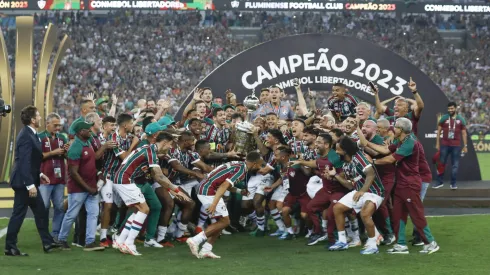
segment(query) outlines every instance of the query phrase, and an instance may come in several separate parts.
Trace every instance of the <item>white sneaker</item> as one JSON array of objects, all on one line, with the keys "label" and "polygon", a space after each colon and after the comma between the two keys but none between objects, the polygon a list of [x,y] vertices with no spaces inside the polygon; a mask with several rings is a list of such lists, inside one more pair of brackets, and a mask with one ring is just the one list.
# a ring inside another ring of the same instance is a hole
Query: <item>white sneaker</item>
[{"label": "white sneaker", "polygon": [[434,241],[427,245],[424,245],[423,250],[420,251],[420,253],[427,254],[431,254],[437,252],[440,248],[436,242]]},{"label": "white sneaker", "polygon": [[405,245],[394,244],[393,248],[387,250],[387,253],[390,254],[409,254],[409,251],[407,246]]},{"label": "white sneaker", "polygon": [[201,250],[199,253],[199,258],[205,258],[220,259],[221,257],[215,254],[211,251],[205,251]]},{"label": "white sneaker", "polygon": [[233,234],[225,229],[223,229],[221,233],[224,235],[230,235]]},{"label": "white sneaker", "polygon": [[360,239],[354,239],[348,243],[349,247],[357,247],[362,245],[362,243]]},{"label": "white sneaker", "polygon": [[144,242],[144,247],[150,247],[159,248],[163,248],[163,246],[158,243],[155,239],[151,239],[149,240]]},{"label": "white sneaker", "polygon": [[186,242],[190,249],[192,254],[198,258],[200,258],[199,249],[199,245],[195,243],[192,239],[193,238],[188,238],[186,241]]},{"label": "white sneaker", "polygon": [[136,246],[133,244],[134,245],[130,245],[124,244],[123,247],[124,251],[125,249],[128,255],[129,254],[135,256],[140,256],[143,254],[141,254],[136,250]]}]

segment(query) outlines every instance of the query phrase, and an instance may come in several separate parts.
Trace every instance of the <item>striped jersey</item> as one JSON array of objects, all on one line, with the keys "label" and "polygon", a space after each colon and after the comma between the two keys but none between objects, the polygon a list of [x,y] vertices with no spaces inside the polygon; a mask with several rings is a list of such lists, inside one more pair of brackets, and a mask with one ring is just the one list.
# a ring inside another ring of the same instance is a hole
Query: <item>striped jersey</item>
[{"label": "striped jersey", "polygon": [[335,98],[332,96],[329,97],[327,101],[328,108],[336,118],[342,121],[348,117],[349,115],[356,114],[356,108],[358,104],[358,100],[352,95],[349,93],[345,93],[345,98],[343,99],[339,99]]},{"label": "striped jersey", "polygon": [[129,149],[133,139],[133,135],[129,134],[124,138],[119,135],[118,130],[115,131],[115,132],[108,136],[107,140],[112,141],[117,143],[117,145],[113,150],[108,150],[106,155],[104,156],[105,160],[104,169],[104,177],[109,177],[112,181],[114,175],[122,161],[119,156]]},{"label": "striped jersey", "polygon": [[315,149],[311,149],[304,140],[297,140],[294,136],[288,143],[289,146],[293,152],[293,153],[297,158],[301,158],[305,160],[313,160],[317,158],[317,154]]},{"label": "striped jersey", "polygon": [[[373,166],[371,164],[361,151],[357,153],[357,154],[353,156],[351,162],[344,162],[342,169],[343,169],[346,179],[351,180],[354,184],[355,190],[359,191],[364,186],[366,178],[365,171],[368,168]],[[369,189],[369,192],[380,196],[384,198],[384,187],[379,176],[377,172],[373,167],[375,174],[374,180]]]},{"label": "striped jersey", "polygon": [[215,195],[217,190],[223,182],[227,181],[233,186],[237,183],[244,180],[247,173],[246,162],[233,162],[229,162],[225,164],[219,166],[209,173],[207,177],[200,184],[198,192],[199,195],[211,196]]},{"label": "striped jersey", "polygon": [[[190,170],[194,170],[193,164],[194,164],[199,161],[200,161],[200,157],[198,153],[190,151],[183,151],[179,148],[178,147],[170,149],[169,154],[170,158],[167,163],[169,163],[173,161],[178,161],[181,165]],[[181,183],[190,179],[189,175],[177,172],[176,172],[181,181]],[[171,166],[170,168],[169,166],[169,174],[170,172]]]},{"label": "striped jersey", "polygon": [[134,179],[145,177],[146,174],[149,173],[149,169],[154,167],[159,169],[159,161],[157,155],[157,146],[154,144],[147,144],[143,146],[136,149],[123,161],[119,167],[116,172],[113,180],[115,184],[127,184],[134,183]]}]

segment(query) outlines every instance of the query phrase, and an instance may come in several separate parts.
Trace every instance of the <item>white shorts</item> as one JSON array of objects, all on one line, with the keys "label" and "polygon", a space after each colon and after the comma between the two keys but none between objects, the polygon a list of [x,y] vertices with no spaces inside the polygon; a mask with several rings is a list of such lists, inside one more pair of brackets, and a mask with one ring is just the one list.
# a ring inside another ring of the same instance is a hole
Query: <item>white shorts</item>
[{"label": "white shorts", "polygon": [[113,193],[114,193],[113,188],[114,183],[109,179],[107,177],[106,182],[102,187],[99,193],[101,198],[101,201],[107,203],[112,203],[114,202],[114,198]]},{"label": "white shorts", "polygon": [[370,201],[374,203],[377,210],[383,201],[383,198],[375,194],[371,193],[366,193],[362,196],[360,198],[358,202],[354,202],[353,198],[355,193],[358,192],[354,190],[350,192],[340,199],[338,202],[352,209],[357,213],[359,213],[367,201]]},{"label": "white shorts", "polygon": [[[159,188],[162,187],[158,182],[154,182],[152,185],[152,188],[154,191]],[[181,184],[180,183],[180,180],[178,179],[177,179],[174,184],[177,185]]]},{"label": "white shorts", "polygon": [[256,192],[255,192],[256,194],[265,195],[264,189],[267,187],[268,187],[272,186],[274,179],[273,175],[272,174],[268,174],[266,175],[260,175],[261,179],[257,188]]},{"label": "white shorts", "polygon": [[133,183],[129,184],[114,184],[113,188],[117,193],[126,206],[130,206],[136,204],[145,202],[145,199],[140,189]]},{"label": "white shorts", "polygon": [[247,190],[249,194],[247,196],[243,196],[242,199],[243,200],[247,201],[248,200],[253,200],[253,198],[257,190],[257,189],[261,183],[262,179],[262,175],[257,175],[250,177],[247,184]]},{"label": "white shorts", "polygon": [[272,201],[275,201],[284,202],[284,200],[288,193],[289,193],[287,189],[286,191],[282,185],[280,185],[275,189],[271,198]]},{"label": "white shorts", "polygon": [[194,189],[197,191],[199,185],[199,181],[197,179],[193,179],[188,181],[182,182],[182,183],[179,187],[183,190],[190,196],[192,195],[192,190]]},{"label": "white shorts", "polygon": [[323,183],[321,178],[317,176],[312,176],[308,182],[307,187],[307,192],[310,198],[313,199],[318,191],[323,187]]},{"label": "white shorts", "polygon": [[[210,218],[217,217],[225,217],[229,216],[227,208],[223,198],[220,198],[216,207],[215,213],[211,216],[210,217]],[[199,200],[205,208],[206,209],[213,203],[215,196],[198,195],[197,196]]]}]

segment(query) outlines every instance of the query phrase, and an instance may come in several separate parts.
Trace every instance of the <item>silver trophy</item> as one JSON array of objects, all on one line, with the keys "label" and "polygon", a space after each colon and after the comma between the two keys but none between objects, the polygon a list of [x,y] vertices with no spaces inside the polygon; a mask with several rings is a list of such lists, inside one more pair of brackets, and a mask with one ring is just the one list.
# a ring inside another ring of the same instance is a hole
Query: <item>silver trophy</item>
[{"label": "silver trophy", "polygon": [[253,89],[252,94],[246,97],[243,102],[244,106],[246,106],[248,110],[247,118],[242,122],[236,124],[235,136],[234,141],[235,139],[235,147],[234,149],[238,154],[246,156],[248,152],[253,151],[255,146],[254,141],[252,134],[252,129],[253,125],[251,122],[251,114],[258,109],[260,103],[259,99],[255,95],[255,89]]}]

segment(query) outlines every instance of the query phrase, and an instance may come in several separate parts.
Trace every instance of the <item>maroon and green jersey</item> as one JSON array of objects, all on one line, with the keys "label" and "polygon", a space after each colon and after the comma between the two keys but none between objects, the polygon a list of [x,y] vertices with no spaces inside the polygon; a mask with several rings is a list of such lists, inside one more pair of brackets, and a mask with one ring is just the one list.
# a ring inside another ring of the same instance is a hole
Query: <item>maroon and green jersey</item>
[{"label": "maroon and green jersey", "polygon": [[[366,157],[362,152],[358,152],[357,154],[353,156],[351,162],[344,162],[343,169],[346,179],[351,180],[354,184],[354,188],[357,192],[362,189],[364,185],[366,180],[365,170],[372,166]],[[373,168],[375,175],[374,179],[372,183],[369,188],[369,192],[375,194],[379,196],[384,197],[384,187],[380,178],[375,168]]]},{"label": "maroon and green jersey", "polygon": [[[169,152],[170,158],[169,163],[172,161],[178,161],[181,165],[190,170],[193,170],[194,168],[193,164],[200,161],[200,157],[198,153],[190,151],[183,151],[179,148],[175,147],[177,148],[172,148]],[[187,174],[176,172],[180,180],[180,184],[191,179]],[[170,172],[171,166],[170,168],[169,166],[169,174]]]},{"label": "maroon and green jersey", "polygon": [[114,179],[114,184],[126,184],[135,183],[135,179],[143,178],[149,172],[150,168],[160,168],[158,159],[157,154],[157,146],[154,144],[147,144],[141,147],[140,147],[135,150],[123,161],[115,174]]},{"label": "maroon and green jersey", "polygon": [[229,162],[219,166],[209,173],[207,177],[200,184],[198,192],[199,195],[214,196],[219,187],[227,180],[232,186],[241,181],[245,179],[247,173],[246,162]]},{"label": "maroon and green jersey", "polygon": [[[293,165],[295,166],[287,167],[286,173],[281,175],[283,179],[283,187],[289,191],[292,196],[300,196],[307,192],[307,185],[309,181],[310,176],[306,175],[302,170],[300,165]],[[298,160],[295,158],[290,158],[290,161]]]},{"label": "maroon and green jersey", "polygon": [[[95,153],[92,147],[88,141],[83,141],[77,137],[75,137],[74,141],[71,145],[67,153],[68,166],[78,166],[78,172],[80,176],[88,186],[95,188],[97,187],[97,172],[95,163]],[[88,192],[82,186],[78,184],[76,180],[69,174],[67,185],[68,194],[75,193]]]},{"label": "maroon and green jersey", "polygon": [[[44,160],[41,164],[41,172],[47,176],[50,180],[50,185],[58,184],[62,184],[66,183],[66,177],[67,171],[65,163],[65,156],[63,155],[61,156],[55,156]],[[56,132],[54,136],[47,131],[44,131],[38,134],[38,135],[41,140],[42,152],[47,153],[55,150],[59,148],[63,148],[65,144],[68,144],[68,139],[63,135]]]},{"label": "maroon and green jersey", "polygon": [[454,146],[461,147],[461,141],[462,131],[466,129],[466,122],[464,118],[458,114],[454,117],[452,117],[448,114],[444,114],[441,118],[438,125],[442,128],[442,135],[443,133],[441,145],[448,146]]},{"label": "maroon and green jersey", "polygon": [[422,148],[422,144],[412,135],[408,135],[404,140],[400,141],[396,140],[393,144],[389,146],[390,151],[394,154],[391,155],[396,159],[396,188],[411,188],[416,190],[420,190],[422,181],[420,174],[420,155]]},{"label": "maroon and green jersey", "polygon": [[124,138],[120,136],[117,130],[109,136],[107,140],[112,141],[117,143],[117,146],[111,150],[108,150],[105,156],[104,173],[104,177],[113,180],[113,178],[122,161],[120,155],[129,150],[133,139],[133,136],[129,134]]},{"label": "maroon and green jersey", "polygon": [[[334,167],[336,169],[337,173],[341,173],[342,171],[343,164],[341,160],[339,155],[334,151],[336,150],[331,149],[326,156],[322,156],[317,159],[316,160],[317,169],[319,170],[320,174],[324,174],[326,168],[330,169],[330,167]],[[323,188],[329,193],[334,193],[338,192],[347,193],[349,190],[336,180],[331,178],[331,180],[321,177],[323,184]]]},{"label": "maroon and green jersey", "polygon": [[[412,111],[411,111],[404,116],[404,117],[408,119],[412,122],[412,132],[416,135],[417,135],[418,129],[418,125],[419,117],[416,117],[414,112]],[[398,117],[394,116],[394,109],[386,108],[385,113],[385,115],[388,116],[384,118],[389,121],[391,126],[394,127],[395,122]]]},{"label": "maroon and green jersey", "polygon": [[345,93],[345,98],[343,99],[339,99],[335,98],[332,96],[329,97],[327,101],[328,108],[337,119],[342,121],[344,120],[350,115],[356,114],[356,108],[358,104],[358,99],[349,93]]}]

